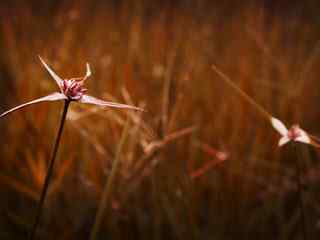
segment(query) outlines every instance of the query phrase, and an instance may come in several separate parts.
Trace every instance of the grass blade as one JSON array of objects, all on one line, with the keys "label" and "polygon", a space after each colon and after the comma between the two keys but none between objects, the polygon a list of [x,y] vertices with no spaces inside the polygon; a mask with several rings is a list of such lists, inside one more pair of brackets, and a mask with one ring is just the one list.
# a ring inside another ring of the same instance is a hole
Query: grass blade
[{"label": "grass blade", "polygon": [[104,213],[107,207],[108,201],[109,200],[111,195],[115,177],[119,166],[120,161],[120,157],[122,149],[128,134],[129,126],[129,120],[127,120],[126,124],[122,133],[120,141],[117,147],[115,158],[113,162],[111,172],[109,177],[108,178],[104,188],[98,209],[95,219],[95,220],[90,236],[89,240],[95,240],[98,234],[99,230],[101,224],[103,219]]}]

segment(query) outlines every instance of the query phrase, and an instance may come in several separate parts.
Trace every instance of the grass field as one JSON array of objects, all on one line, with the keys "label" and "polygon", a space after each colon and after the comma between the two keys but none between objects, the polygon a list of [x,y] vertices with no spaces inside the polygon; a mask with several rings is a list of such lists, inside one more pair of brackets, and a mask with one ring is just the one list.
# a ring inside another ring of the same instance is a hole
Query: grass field
[{"label": "grass field", "polygon": [[[239,3],[214,1],[84,1],[16,2],[0,3],[0,93],[1,99],[0,112],[18,104],[58,90],[38,59],[39,54],[65,79],[84,75],[86,61],[91,64],[93,75],[86,83],[90,94],[108,100],[139,106],[147,110],[143,113],[116,109],[105,109],[73,103],[69,112],[37,239],[89,239],[107,181],[111,174],[115,159],[119,161],[105,204],[105,208],[97,239],[280,239],[303,239],[302,220],[298,194],[296,165],[300,163],[305,220],[308,239],[317,239],[320,232],[320,149],[304,144],[290,144],[278,149],[279,135],[264,118],[232,89],[211,69],[212,63],[266,110],[289,126],[296,123],[313,135],[320,136],[320,89],[318,69],[320,65],[320,18],[317,11],[319,4],[308,1],[303,4],[298,1],[263,4],[259,1],[244,1]],[[63,103],[40,103],[0,119],[1,142],[0,147],[0,239],[24,239],[30,230],[41,191],[63,107]],[[125,138],[120,149],[119,144],[123,133]]]}]

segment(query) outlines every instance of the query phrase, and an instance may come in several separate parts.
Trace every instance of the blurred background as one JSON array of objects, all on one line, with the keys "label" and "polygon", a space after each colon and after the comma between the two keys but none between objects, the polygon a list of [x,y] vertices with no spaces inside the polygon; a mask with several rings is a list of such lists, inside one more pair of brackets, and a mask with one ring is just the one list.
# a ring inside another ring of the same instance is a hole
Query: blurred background
[{"label": "blurred background", "polygon": [[[302,227],[296,180],[296,164],[300,162],[307,231],[310,239],[317,239],[320,232],[320,179],[319,150],[305,145],[287,145],[279,150],[277,146],[279,136],[262,116],[227,85],[210,67],[214,64],[269,112],[289,125],[297,122],[310,133],[319,136],[320,96],[318,69],[320,65],[320,22],[318,1],[212,1],[208,0],[152,1],[31,1],[25,2],[12,0],[0,2],[0,80],[1,112],[20,103],[43,96],[58,89],[38,59],[40,54],[61,77],[68,78],[82,76],[85,72],[85,62],[92,64],[93,76],[86,82],[90,94],[105,99],[140,106],[148,111],[143,113],[113,109],[102,109],[74,103],[70,109],[39,231],[38,239],[88,239],[93,225],[125,124],[129,124],[124,145],[120,150],[120,163],[96,239],[302,239]],[[0,239],[24,239],[31,227],[64,103],[42,103],[14,113],[0,120]]]}]

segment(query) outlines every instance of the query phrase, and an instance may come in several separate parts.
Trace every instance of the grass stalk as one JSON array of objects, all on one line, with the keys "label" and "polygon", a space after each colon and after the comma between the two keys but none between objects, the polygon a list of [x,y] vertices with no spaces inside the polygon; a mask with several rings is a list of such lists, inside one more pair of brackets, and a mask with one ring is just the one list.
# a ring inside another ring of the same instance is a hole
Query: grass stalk
[{"label": "grass stalk", "polygon": [[242,90],[225,74],[221,71],[214,65],[212,65],[212,69],[231,87],[233,89],[245,100],[259,112],[268,120],[272,117],[270,113],[269,113],[262,107],[257,103],[247,94]]},{"label": "grass stalk", "polygon": [[124,144],[128,134],[129,126],[129,120],[127,120],[123,131],[121,137],[119,144],[118,144],[116,153],[113,162],[110,175],[108,178],[104,188],[100,202],[95,219],[93,227],[90,234],[90,240],[95,240],[97,237],[99,230],[101,224],[103,219],[104,213],[107,207],[108,201],[109,200],[111,195],[115,177],[119,166],[120,161],[120,157],[123,147]]},{"label": "grass stalk", "polygon": [[29,238],[31,240],[35,239],[37,229],[40,222],[41,215],[43,210],[44,202],[48,191],[48,187],[53,173],[54,165],[58,150],[63,130],[66,117],[70,102],[71,101],[67,100],[65,102],[63,111],[61,119],[60,125],[55,143],[51,160],[50,161],[47,174],[45,180],[42,192],[41,191],[40,201],[38,205],[38,206],[35,219]]}]

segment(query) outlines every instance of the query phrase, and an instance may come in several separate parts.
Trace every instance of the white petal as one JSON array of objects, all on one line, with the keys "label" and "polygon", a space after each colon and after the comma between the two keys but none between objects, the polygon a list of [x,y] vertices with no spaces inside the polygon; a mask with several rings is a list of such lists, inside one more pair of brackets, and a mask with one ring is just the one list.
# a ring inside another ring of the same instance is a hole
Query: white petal
[{"label": "white petal", "polygon": [[50,68],[40,56],[38,56],[41,62],[44,66],[51,76],[56,82],[59,87],[59,88],[62,92],[63,80]]},{"label": "white petal", "polygon": [[136,107],[124,104],[117,103],[105,101],[88,95],[83,95],[81,99],[78,101],[82,103],[93,104],[105,107],[112,107],[119,108],[132,109],[141,111],[145,111],[143,109]]},{"label": "white petal", "polygon": [[309,136],[302,130],[303,132],[303,134],[299,137],[298,137],[294,140],[300,142],[304,143],[309,144],[311,143],[311,140]]},{"label": "white petal", "polygon": [[32,101],[22,104],[9,110],[5,112],[0,115],[0,118],[3,117],[8,114],[12,112],[27,106],[41,102],[48,101],[56,101],[66,99],[68,98],[63,94],[56,92],[54,93],[49,95]]},{"label": "white petal", "polygon": [[288,130],[283,123],[279,120],[273,117],[271,117],[271,123],[273,127],[276,131],[280,133],[280,135],[285,136],[287,135],[288,131]]},{"label": "white petal", "polygon": [[286,136],[282,137],[279,141],[278,146],[280,147],[284,145],[290,141],[290,139]]}]

